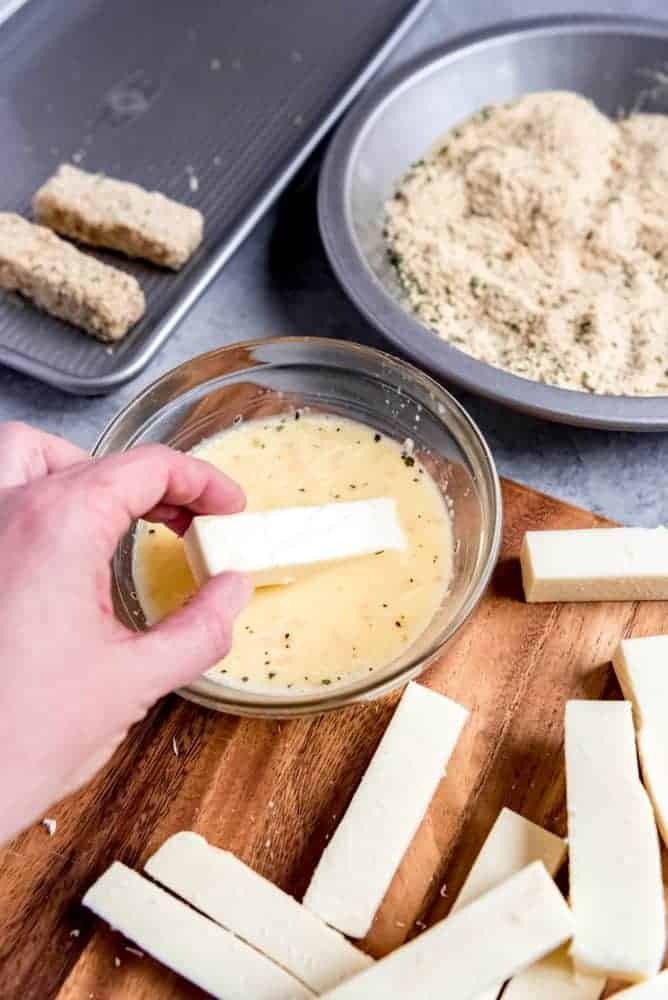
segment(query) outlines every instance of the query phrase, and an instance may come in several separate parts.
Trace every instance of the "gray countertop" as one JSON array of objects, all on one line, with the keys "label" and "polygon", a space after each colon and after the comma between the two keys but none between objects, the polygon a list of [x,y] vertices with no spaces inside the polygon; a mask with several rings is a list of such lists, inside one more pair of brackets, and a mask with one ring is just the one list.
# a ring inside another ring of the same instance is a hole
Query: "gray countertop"
[{"label": "gray countertop", "polygon": [[[384,346],[343,295],[330,270],[321,247],[315,213],[317,158],[305,169],[224,270],[141,377],[111,395],[92,399],[71,397],[6,369],[0,369],[0,419],[20,419],[63,435],[85,447],[91,447],[107,421],[148,382],[194,354],[238,340],[271,335],[326,335]],[[626,523],[651,525],[668,522],[668,486],[663,466],[668,464],[668,435],[613,433],[570,428],[536,420],[455,390],[487,436],[501,474]],[[517,16],[582,11],[582,3],[510,0],[434,0],[433,7],[397,50],[389,65],[394,65],[453,34]],[[665,6],[656,0],[629,0],[613,2],[588,1],[587,12],[656,16]]]}]

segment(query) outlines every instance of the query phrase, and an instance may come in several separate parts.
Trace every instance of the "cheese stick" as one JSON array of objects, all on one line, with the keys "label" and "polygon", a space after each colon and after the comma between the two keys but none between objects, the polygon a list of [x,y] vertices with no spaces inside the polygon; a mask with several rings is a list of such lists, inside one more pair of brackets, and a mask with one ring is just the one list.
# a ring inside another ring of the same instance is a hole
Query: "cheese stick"
[{"label": "cheese stick", "polygon": [[298,902],[228,852],[209,845],[204,838],[194,833],[184,832],[171,837],[146,863],[145,870],[150,876],[280,965],[317,993],[322,993],[372,964],[372,959],[351,944],[339,933],[326,925]]},{"label": "cheese stick", "polygon": [[119,341],[145,312],[145,297],[135,278],[80,251],[44,227],[35,225],[15,214],[0,212],[0,288],[17,292],[34,303],[39,308],[84,330],[103,342]]},{"label": "cheese stick", "polygon": [[654,529],[633,528],[591,529],[550,531],[530,531],[525,534],[520,555],[524,591],[527,602],[567,601],[572,602],[605,601],[668,600],[668,530],[662,527]]},{"label": "cheese stick", "polygon": [[665,919],[659,843],[651,805],[639,778],[631,706],[626,702],[571,701],[567,704],[565,733],[571,902],[576,926],[571,953],[577,969],[587,973],[635,981],[654,976],[660,968],[665,945]]},{"label": "cheese stick", "polygon": [[333,927],[354,938],[363,938],[370,928],[375,914],[402,858],[421,822],[445,769],[469,712],[451,700],[412,682],[406,689],[391,721],[335,833],[323,853],[303,900],[305,906]]},{"label": "cheese stick", "polygon": [[250,575],[256,586],[292,583],[299,568],[319,563],[372,554],[380,550],[405,548],[405,540],[397,514],[395,501],[386,497],[359,501],[334,503],[318,506],[305,506],[220,516],[212,515],[195,517],[184,537],[185,552],[195,580],[200,585],[213,576],[226,571],[235,570]]},{"label": "cheese stick", "polygon": [[668,971],[664,971],[654,978],[638,985],[630,987],[615,994],[615,997],[619,1000],[665,1000],[668,996]]},{"label": "cheese stick", "polygon": [[513,977],[503,994],[503,1000],[599,1000],[606,986],[606,977],[588,975],[576,971],[566,945],[552,953]]},{"label": "cheese stick", "polygon": [[[452,915],[521,870],[534,861],[542,861],[549,874],[553,876],[561,866],[566,854],[566,843],[561,839],[505,807],[500,813],[481,849],[450,911]],[[503,982],[498,982],[475,1000],[495,1000],[503,986]]]},{"label": "cheese stick", "polygon": [[295,1000],[313,998],[314,994],[286,972],[230,933],[164,891],[121,863],[116,861],[84,895],[83,904],[146,952],[175,972],[220,1000]]},{"label": "cheese stick", "polygon": [[502,808],[486,839],[451,909],[451,915],[492,889],[533,862],[542,861],[550,875],[554,876],[564,862],[567,849],[564,840],[521,816],[508,808]]},{"label": "cheese stick", "polygon": [[535,862],[454,915],[444,920],[326,995],[327,1000],[404,1000],[408,997],[418,997],[422,1000],[470,1000],[495,984],[504,980],[565,942],[572,934],[572,916],[563,898],[541,862]]},{"label": "cheese stick", "polygon": [[64,235],[90,245],[111,248],[132,257],[144,258],[156,264],[174,269],[181,268],[203,239],[203,217],[198,210],[175,201],[158,192],[150,192],[133,183],[109,178],[101,174],[92,174],[68,164],[62,164],[36,193],[33,199],[33,210],[38,221]]},{"label": "cheese stick", "polygon": [[653,636],[622,641],[613,658],[613,665],[626,699],[632,703],[637,734],[638,748],[645,784],[653,803],[658,825],[664,841],[668,847],[668,636]]}]

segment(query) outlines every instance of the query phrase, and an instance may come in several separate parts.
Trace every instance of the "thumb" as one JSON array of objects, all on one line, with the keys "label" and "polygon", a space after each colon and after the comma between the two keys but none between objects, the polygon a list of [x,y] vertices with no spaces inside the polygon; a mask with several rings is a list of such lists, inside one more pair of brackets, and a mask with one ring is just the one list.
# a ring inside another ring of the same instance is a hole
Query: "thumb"
[{"label": "thumb", "polygon": [[249,581],[240,574],[231,572],[222,574],[208,581],[183,608],[169,616],[149,631],[134,639],[135,648],[142,665],[141,673],[149,686],[149,698],[155,699],[195,679],[227,654],[232,646],[234,622],[248,602],[253,588]]}]

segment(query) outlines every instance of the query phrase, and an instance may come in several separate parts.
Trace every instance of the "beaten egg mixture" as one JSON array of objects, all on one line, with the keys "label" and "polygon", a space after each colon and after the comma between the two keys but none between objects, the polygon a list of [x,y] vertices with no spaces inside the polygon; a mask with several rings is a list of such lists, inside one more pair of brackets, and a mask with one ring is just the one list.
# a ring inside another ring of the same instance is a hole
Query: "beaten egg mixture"
[{"label": "beaten egg mixture", "polygon": [[[347,419],[298,411],[293,415],[254,420],[238,425],[200,444],[193,453],[221,469],[245,488],[248,511],[384,497],[394,498],[407,544],[405,551],[387,551],[315,566],[290,585],[257,589],[236,624],[233,648],[227,657],[208,671],[208,677],[228,685],[278,693],[291,689],[303,691],[341,683],[388,665],[420,636],[440,605],[452,575],[453,543],[450,517],[440,491],[422,464],[397,442],[360,423]],[[182,540],[164,526],[139,523],[135,540],[133,570],[137,595],[149,624],[153,624],[184,603],[196,589],[184,552]]]}]

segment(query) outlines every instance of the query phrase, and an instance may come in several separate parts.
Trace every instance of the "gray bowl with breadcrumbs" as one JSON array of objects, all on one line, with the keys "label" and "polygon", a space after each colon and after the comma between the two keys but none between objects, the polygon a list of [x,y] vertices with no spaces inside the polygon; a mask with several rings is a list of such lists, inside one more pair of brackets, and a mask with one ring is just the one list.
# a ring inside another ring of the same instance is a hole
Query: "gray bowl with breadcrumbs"
[{"label": "gray bowl with breadcrumbs", "polygon": [[[369,92],[347,117],[330,146],[321,174],[319,194],[320,229],[329,259],[344,289],[362,313],[398,350],[438,377],[532,415],[573,425],[637,431],[668,430],[668,396],[595,395],[590,392],[559,388],[515,375],[475,359],[437,337],[408,310],[382,235],[386,202],[409,167],[433,149],[446,131],[484,106],[516,100],[526,93],[548,90],[572,90],[592,100],[603,113],[613,117],[636,111],[668,114],[668,24],[650,20],[572,16],[519,22],[467,35],[414,60]],[[666,318],[666,366],[668,370],[668,314]]]}]

